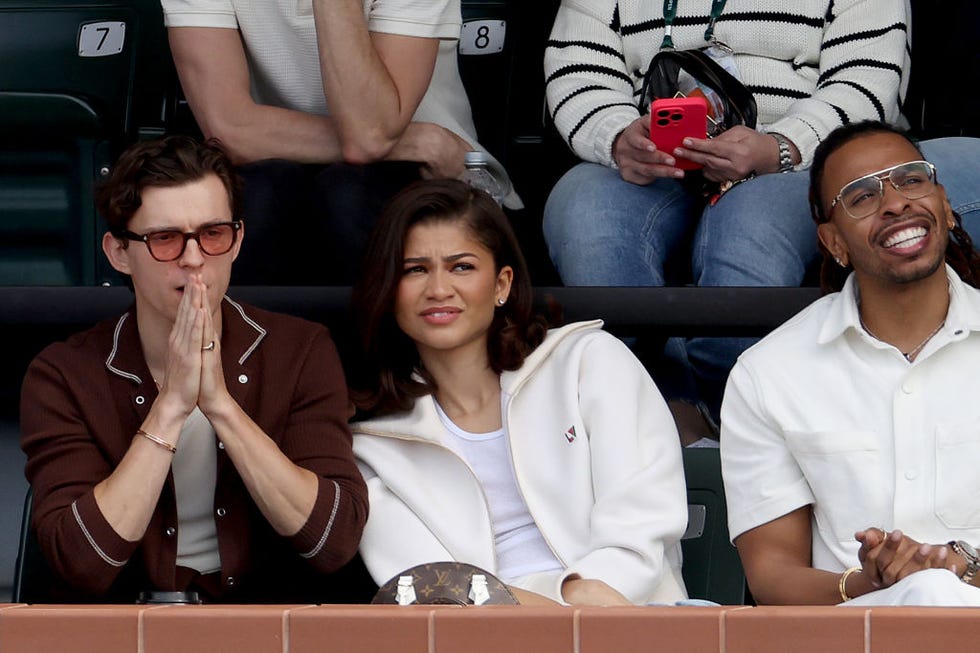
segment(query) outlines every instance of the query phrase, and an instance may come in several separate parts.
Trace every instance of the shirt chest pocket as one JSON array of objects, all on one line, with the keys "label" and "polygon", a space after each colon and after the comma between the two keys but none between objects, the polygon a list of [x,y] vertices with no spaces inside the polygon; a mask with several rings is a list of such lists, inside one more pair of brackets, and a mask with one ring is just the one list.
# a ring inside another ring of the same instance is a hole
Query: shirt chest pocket
[{"label": "shirt chest pocket", "polygon": [[837,541],[853,541],[855,532],[891,520],[892,510],[881,482],[880,457],[877,433],[871,431],[838,431],[786,432],[786,438],[791,450],[815,498],[814,514],[819,530],[832,535]]},{"label": "shirt chest pocket", "polygon": [[980,529],[980,434],[980,418],[968,421],[950,425],[942,424],[937,427],[936,436],[935,509],[937,518],[948,527],[954,529]]}]

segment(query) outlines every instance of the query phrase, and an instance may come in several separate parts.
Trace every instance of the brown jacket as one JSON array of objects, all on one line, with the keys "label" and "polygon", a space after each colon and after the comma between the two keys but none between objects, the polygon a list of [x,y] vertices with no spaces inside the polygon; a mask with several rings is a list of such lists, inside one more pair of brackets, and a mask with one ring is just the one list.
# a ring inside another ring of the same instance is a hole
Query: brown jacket
[{"label": "brown jacket", "polygon": [[[366,488],[353,460],[347,417],[347,393],[337,351],[324,326],[238,304],[226,298],[223,304],[222,362],[227,387],[236,401],[293,462],[316,473],[320,479],[317,501],[307,522],[294,537],[279,537],[256,508],[236,469],[219,444],[214,506],[221,563],[221,599],[233,601],[311,600],[294,583],[315,589],[323,574],[337,569],[354,556],[368,511]],[[143,357],[134,308],[120,318],[107,321],[43,350],[29,367],[23,385],[21,404],[22,447],[28,457],[26,475],[34,490],[34,523],[43,552],[56,575],[71,587],[70,598],[133,601],[141,590],[184,590],[177,569],[177,515],[172,473],[162,491],[160,499],[141,542],[127,542],[112,529],[95,503],[93,490],[120,462],[158,393]]]}]

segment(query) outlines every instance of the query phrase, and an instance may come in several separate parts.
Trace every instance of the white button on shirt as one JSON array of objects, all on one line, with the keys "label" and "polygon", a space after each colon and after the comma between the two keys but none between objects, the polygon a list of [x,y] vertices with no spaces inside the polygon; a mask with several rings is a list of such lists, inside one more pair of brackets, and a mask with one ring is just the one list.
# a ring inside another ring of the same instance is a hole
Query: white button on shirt
[{"label": "white button on shirt", "polygon": [[980,403],[975,391],[980,363],[980,291],[963,284],[950,268],[950,305],[945,325],[928,343],[910,365],[898,350],[869,336],[859,324],[853,275],[842,292],[819,300],[743,354],[731,375],[722,410],[721,452],[732,538],[808,504],[814,505],[813,566],[837,572],[858,563],[854,532],[873,526],[901,530],[918,541],[941,544],[953,539],[980,542]]}]

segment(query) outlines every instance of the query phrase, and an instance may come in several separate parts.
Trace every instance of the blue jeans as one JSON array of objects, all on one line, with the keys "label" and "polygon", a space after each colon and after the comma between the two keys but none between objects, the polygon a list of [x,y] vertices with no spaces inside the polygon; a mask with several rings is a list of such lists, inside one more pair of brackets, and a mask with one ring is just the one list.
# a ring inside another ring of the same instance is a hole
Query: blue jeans
[{"label": "blue jeans", "polygon": [[949,137],[924,141],[919,144],[926,158],[937,167],[937,180],[944,186],[953,210],[961,215],[964,228],[976,245],[980,244],[980,139],[965,137]]},{"label": "blue jeans", "polygon": [[[735,186],[713,206],[705,206],[676,180],[658,179],[646,187],[624,182],[617,171],[592,163],[579,163],[559,180],[545,205],[544,228],[549,253],[564,283],[570,286],[658,286],[676,282],[671,275],[671,257],[684,257],[690,241],[690,280],[697,286],[799,286],[818,255],[816,232],[808,204],[809,171],[764,175]],[[686,341],[671,339],[667,346],[667,359],[676,363],[658,382],[666,397],[705,401],[716,416],[728,373],[740,353],[757,340],[752,338],[694,338]],[[945,138],[920,143],[927,159],[934,163],[954,209],[961,213],[966,231],[980,240],[980,138]],[[687,368],[688,381],[677,370]],[[698,396],[690,396],[696,386]]]}]

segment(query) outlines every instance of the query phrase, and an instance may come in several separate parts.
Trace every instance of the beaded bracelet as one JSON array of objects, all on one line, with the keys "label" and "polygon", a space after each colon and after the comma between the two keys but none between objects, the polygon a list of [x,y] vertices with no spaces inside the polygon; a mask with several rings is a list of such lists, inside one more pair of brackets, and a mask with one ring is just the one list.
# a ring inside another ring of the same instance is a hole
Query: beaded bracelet
[{"label": "beaded bracelet", "polygon": [[839,582],[839,587],[838,587],[842,602],[846,602],[852,599],[854,597],[849,596],[846,591],[846,581],[851,574],[861,571],[861,567],[851,567],[842,573]]},{"label": "beaded bracelet", "polygon": [[147,432],[141,428],[137,430],[137,434],[141,435],[155,444],[167,450],[172,454],[175,454],[177,450],[176,447],[165,440],[157,436]]}]

